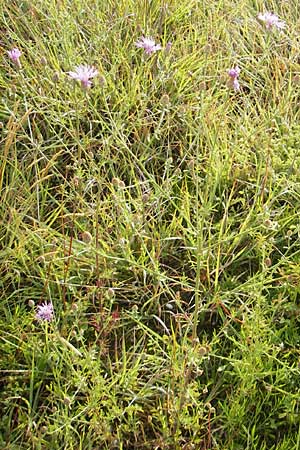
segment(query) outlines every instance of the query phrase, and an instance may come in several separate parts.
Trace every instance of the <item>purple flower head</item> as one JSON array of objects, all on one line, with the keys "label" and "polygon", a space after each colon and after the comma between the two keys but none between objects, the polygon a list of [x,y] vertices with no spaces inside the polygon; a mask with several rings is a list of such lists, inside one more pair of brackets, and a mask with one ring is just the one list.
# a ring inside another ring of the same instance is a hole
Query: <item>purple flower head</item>
[{"label": "purple flower head", "polygon": [[264,12],[266,13],[260,13],[258,16],[258,20],[259,20],[264,23],[268,31],[269,30],[273,30],[271,29],[276,28],[279,30],[283,30],[281,29],[285,28],[286,24],[284,21],[280,20],[278,16],[274,14],[269,12]]},{"label": "purple flower head", "polygon": [[232,86],[235,91],[239,91],[240,89],[240,85],[238,79],[236,79],[236,78],[232,80]]},{"label": "purple flower head", "polygon": [[170,52],[170,51],[172,47],[172,42],[169,41],[169,43],[168,41],[165,47],[165,50],[167,53]]},{"label": "purple flower head", "polygon": [[52,321],[54,317],[54,313],[52,301],[48,303],[43,303],[43,304],[38,306],[37,308],[37,312],[36,313],[35,318],[40,321],[46,321],[50,322]]},{"label": "purple flower head", "polygon": [[240,89],[240,85],[238,79],[240,73],[240,69],[238,66],[234,66],[236,67],[232,68],[227,71],[229,78],[228,83],[228,87],[230,87],[234,89],[235,91],[239,91]]},{"label": "purple flower head", "polygon": [[162,48],[160,44],[155,44],[155,41],[151,38],[142,37],[135,43],[136,47],[141,48],[143,48],[146,54],[150,55],[155,52],[162,49],[160,48]]},{"label": "purple flower head", "polygon": [[20,57],[22,54],[22,52],[17,48],[13,48],[13,49],[7,52],[10,59],[19,67],[21,67],[20,58]]},{"label": "purple flower head", "polygon": [[237,65],[235,68],[232,68],[228,70],[228,73],[229,77],[234,79],[238,78],[238,77],[240,73],[240,69]]},{"label": "purple flower head", "polygon": [[91,66],[85,65],[80,65],[75,67],[75,71],[73,71],[67,72],[69,76],[73,79],[80,81],[83,88],[86,89],[90,87],[92,83],[91,84],[90,78],[94,78],[98,74],[98,70]]}]

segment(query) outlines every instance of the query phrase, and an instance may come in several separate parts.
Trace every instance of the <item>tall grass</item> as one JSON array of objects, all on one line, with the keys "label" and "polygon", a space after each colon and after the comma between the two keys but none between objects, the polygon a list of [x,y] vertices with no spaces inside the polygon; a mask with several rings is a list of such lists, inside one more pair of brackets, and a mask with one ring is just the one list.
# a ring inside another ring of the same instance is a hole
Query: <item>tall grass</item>
[{"label": "tall grass", "polygon": [[[3,1],[0,5],[1,49],[0,76],[1,102],[0,207],[0,373],[0,446],[4,449],[104,449],[295,450],[300,448],[299,405],[300,348],[299,323],[300,244],[299,65],[299,7],[297,2],[208,0],[132,1],[63,0]],[[90,90],[84,90],[66,74],[80,64],[93,65],[99,72]],[[256,15],[271,10],[287,23],[285,30],[268,32]],[[134,44],[142,36],[151,36],[164,48],[149,57]],[[36,306],[52,301],[56,317],[51,323],[36,321]],[[227,70],[237,64],[240,68],[240,92],[229,89]],[[17,46],[22,52],[20,69],[9,59],[7,51]],[[168,42],[172,42],[171,51],[164,50]]]}]

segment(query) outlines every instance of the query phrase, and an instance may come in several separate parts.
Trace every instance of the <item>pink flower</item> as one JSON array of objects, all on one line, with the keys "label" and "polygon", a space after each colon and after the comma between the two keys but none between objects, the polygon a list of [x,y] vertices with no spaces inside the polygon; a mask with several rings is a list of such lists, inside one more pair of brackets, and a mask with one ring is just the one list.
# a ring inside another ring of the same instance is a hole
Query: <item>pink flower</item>
[{"label": "pink flower", "polygon": [[151,38],[142,37],[134,44],[139,48],[143,48],[145,51],[145,53],[150,55],[155,52],[162,49],[160,48],[162,48],[160,44],[155,44],[155,41]]},{"label": "pink flower", "polygon": [[274,28],[278,28],[276,29],[281,30],[286,27],[286,23],[278,18],[278,16],[272,13],[268,12],[264,13],[260,13],[258,16],[258,20],[259,20],[264,23],[267,29],[267,30],[271,30]]},{"label": "pink flower", "polygon": [[90,80],[90,78],[94,78],[98,74],[98,70],[91,66],[85,65],[80,65],[75,67],[75,71],[73,71],[67,72],[70,77],[81,82],[82,87],[85,89],[89,88],[92,84]]},{"label": "pink flower", "polygon": [[168,53],[169,53],[172,47],[172,42],[169,41],[169,43],[168,41],[165,47],[165,51]]},{"label": "pink flower", "polygon": [[19,67],[21,67],[20,58],[20,57],[22,54],[22,52],[17,48],[13,48],[13,49],[7,52],[10,59]]},{"label": "pink flower", "polygon": [[236,67],[232,68],[227,71],[229,78],[228,83],[227,83],[229,88],[230,87],[232,88],[236,91],[240,91],[240,87],[238,79],[240,73],[240,69],[238,66],[234,66]]},{"label": "pink flower", "polygon": [[43,304],[38,306],[37,308],[37,312],[36,313],[35,318],[40,321],[46,321],[50,322],[52,321],[54,317],[54,313],[52,301],[48,303],[43,303]]},{"label": "pink flower", "polygon": [[228,74],[230,78],[234,78],[232,79],[238,78],[238,77],[240,73],[240,69],[237,65],[235,68],[232,68],[228,70]]}]

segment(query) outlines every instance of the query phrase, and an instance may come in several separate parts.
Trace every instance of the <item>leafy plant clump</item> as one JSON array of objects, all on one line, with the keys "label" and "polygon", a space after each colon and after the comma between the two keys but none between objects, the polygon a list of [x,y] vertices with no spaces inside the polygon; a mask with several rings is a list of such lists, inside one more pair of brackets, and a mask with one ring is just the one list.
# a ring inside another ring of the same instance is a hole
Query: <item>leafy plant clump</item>
[{"label": "leafy plant clump", "polygon": [[1,1],[0,8],[1,45],[0,78],[1,93],[0,220],[0,447],[4,449],[211,450],[295,450],[300,448],[299,408],[300,350],[300,247],[299,62],[298,23],[300,19],[297,2],[253,1],[120,1]]}]

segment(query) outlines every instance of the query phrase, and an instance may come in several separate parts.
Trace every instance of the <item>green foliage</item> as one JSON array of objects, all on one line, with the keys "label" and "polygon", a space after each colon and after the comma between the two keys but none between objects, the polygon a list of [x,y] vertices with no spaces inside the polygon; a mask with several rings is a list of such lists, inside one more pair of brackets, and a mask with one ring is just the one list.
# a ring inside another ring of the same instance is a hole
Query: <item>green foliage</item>
[{"label": "green foliage", "polygon": [[[300,348],[299,325],[300,238],[299,207],[299,45],[296,31],[300,12],[296,1],[158,1],[37,0],[31,1],[2,1],[0,7],[2,57],[0,67],[2,149],[0,155],[0,370],[0,447],[4,449],[86,449],[289,450],[300,448],[299,405]],[[93,64],[100,72],[87,92],[66,74],[79,64]],[[268,32],[257,20],[257,13],[268,10],[275,12],[288,24],[284,32]],[[151,36],[164,47],[172,41],[172,49],[147,56],[134,44],[142,35]],[[52,323],[39,323],[35,318],[35,306],[52,301],[56,317]],[[241,91],[236,93],[228,89],[226,69],[239,64]],[[20,70],[6,56],[13,46],[22,50]]]}]

